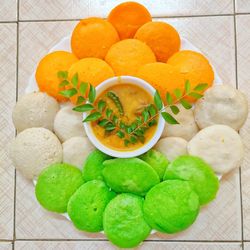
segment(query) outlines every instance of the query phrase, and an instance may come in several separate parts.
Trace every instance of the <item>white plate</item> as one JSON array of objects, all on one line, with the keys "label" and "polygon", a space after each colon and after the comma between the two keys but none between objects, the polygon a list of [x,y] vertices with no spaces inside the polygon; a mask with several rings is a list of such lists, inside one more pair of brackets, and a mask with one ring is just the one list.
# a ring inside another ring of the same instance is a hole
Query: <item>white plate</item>
[{"label": "white plate", "polygon": [[[70,39],[71,36],[66,36],[59,42],[49,50],[49,53],[55,51],[61,50],[71,52]],[[29,93],[40,90],[39,89],[35,78],[35,70],[30,77],[29,80],[29,82],[25,90],[25,93]],[[191,50],[202,53],[201,51],[185,38],[181,38],[181,50]],[[213,65],[212,65],[214,73],[214,84],[217,85],[221,85],[222,83],[222,79],[221,79]],[[67,219],[70,220],[70,219],[67,213],[61,214],[63,216]],[[157,231],[152,229],[151,234],[153,234]],[[221,179],[222,175],[217,175],[219,180]],[[33,183],[36,184],[36,182],[34,179]],[[99,232],[104,234],[103,230],[102,232]]]}]

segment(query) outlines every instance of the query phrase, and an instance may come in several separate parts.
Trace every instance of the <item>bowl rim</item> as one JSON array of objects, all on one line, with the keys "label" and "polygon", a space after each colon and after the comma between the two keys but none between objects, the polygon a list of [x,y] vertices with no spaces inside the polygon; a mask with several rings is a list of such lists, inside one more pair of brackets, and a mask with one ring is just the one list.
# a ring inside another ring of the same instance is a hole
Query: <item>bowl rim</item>
[{"label": "bowl rim", "polygon": [[[154,134],[150,140],[141,147],[137,149],[128,151],[120,151],[112,149],[104,145],[98,140],[94,134],[92,129],[90,123],[83,123],[87,136],[93,145],[98,149],[108,155],[119,158],[129,158],[138,156],[146,152],[152,148],[157,142],[160,138],[164,129],[165,123],[164,119],[160,115],[158,121],[156,130]],[[98,95],[108,88],[118,83],[121,84],[129,84],[136,85],[143,88],[145,90],[153,97],[156,90],[147,82],[139,78],[131,76],[117,76],[108,79],[99,84],[96,88],[96,95],[98,98]],[[85,119],[88,113],[83,113],[83,119]]]}]

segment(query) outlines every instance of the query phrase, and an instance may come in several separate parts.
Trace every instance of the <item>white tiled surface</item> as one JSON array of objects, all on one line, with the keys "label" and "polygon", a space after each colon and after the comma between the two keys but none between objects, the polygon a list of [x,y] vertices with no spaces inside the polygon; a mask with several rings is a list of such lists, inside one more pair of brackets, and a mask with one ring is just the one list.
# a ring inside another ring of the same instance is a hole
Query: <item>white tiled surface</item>
[{"label": "white tiled surface", "polygon": [[[31,74],[40,58],[63,37],[71,32],[76,22],[75,19],[96,15],[105,17],[111,8],[117,3],[123,1],[107,0],[60,0],[53,1],[31,0],[19,0],[19,4],[14,0],[0,0],[0,48],[0,87],[0,230],[0,249],[12,249],[12,242],[1,242],[1,240],[15,241],[14,249],[92,249],[116,249],[100,234],[93,235],[80,233],[66,220],[46,212],[38,205],[35,199],[32,184],[17,173],[16,178],[16,196],[14,190],[15,178],[14,171],[7,156],[7,146],[10,140],[14,137],[15,133],[11,120],[11,111],[16,99],[16,91],[21,96]],[[141,0],[154,16],[170,23],[176,27],[181,34],[202,50],[216,68],[225,83],[236,86],[236,74],[238,77],[238,87],[244,91],[250,99],[250,14],[234,15],[234,6],[237,13],[250,13],[250,0],[220,0]],[[191,228],[181,234],[168,236],[159,234],[153,235],[138,249],[241,249],[242,240],[250,241],[250,142],[249,132],[250,128],[250,119],[241,131],[246,147],[246,156],[241,171],[241,184],[239,171],[232,172],[222,180],[220,191],[216,200],[203,209],[196,222]],[[18,72],[16,72],[16,50],[18,46]],[[235,63],[236,54],[235,45],[235,39],[237,43],[237,75]],[[250,249],[250,243],[244,242],[245,249]],[[18,89],[16,89],[16,73],[18,77]],[[242,191],[243,205],[242,207],[240,196]],[[237,23],[236,30],[234,24],[235,18]],[[17,6],[19,6],[19,16],[17,12]],[[16,22],[17,15],[20,21]],[[205,241],[204,243],[194,241]]]}]

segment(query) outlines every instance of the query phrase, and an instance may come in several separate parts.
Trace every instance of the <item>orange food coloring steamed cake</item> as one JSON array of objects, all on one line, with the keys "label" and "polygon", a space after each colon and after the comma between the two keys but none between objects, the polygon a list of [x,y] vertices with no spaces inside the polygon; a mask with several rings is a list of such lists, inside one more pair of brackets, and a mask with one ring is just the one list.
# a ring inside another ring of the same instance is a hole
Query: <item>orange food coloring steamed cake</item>
[{"label": "orange food coloring steamed cake", "polygon": [[73,52],[79,59],[87,57],[95,57],[103,59],[105,56],[109,48],[115,43],[120,40],[117,32],[110,22],[100,18],[91,17],[86,19],[81,20],[76,26],[72,34],[71,41],[71,47]]},{"label": "orange food coloring steamed cake", "polygon": [[59,101],[66,101],[66,98],[59,94],[60,91],[64,89],[64,87],[59,87],[59,85],[61,81],[58,77],[57,75],[58,71],[67,71],[73,63],[77,62],[78,60],[75,56],[74,54],[64,51],[57,51],[50,53],[42,58],[37,67],[35,77],[40,91],[45,92],[49,95],[55,98]]},{"label": "orange food coloring steamed cake", "polygon": [[[80,60],[71,66],[68,73],[69,79],[73,79],[72,78],[77,72],[78,74],[79,83],[84,82],[90,83],[91,84],[95,87],[102,82],[107,79],[114,76],[114,73],[111,67],[104,61],[100,59],[96,58],[85,58]],[[77,100],[77,96],[73,96],[70,100],[75,104]],[[68,86],[68,88],[72,88],[72,86]]]},{"label": "orange food coloring steamed cake", "polygon": [[178,70],[184,78],[185,80],[189,80],[191,84],[191,87],[195,87],[197,84],[202,83],[207,83],[208,87],[212,86],[214,78],[214,73],[212,67],[206,57],[204,56],[200,53],[193,51],[188,50],[184,50],[178,52],[168,59],[167,63],[177,68]]},{"label": "orange food coloring steamed cake", "polygon": [[156,61],[155,55],[151,49],[144,43],[136,39],[127,39],[119,42],[113,45],[108,52],[105,58],[106,62],[112,67],[116,75],[129,75],[134,76],[140,67],[148,63],[151,63]]},{"label": "orange food coloring steamed cake", "polygon": [[168,64],[159,62],[155,62],[155,63],[146,64],[139,69],[136,76],[146,81],[151,84],[154,88],[158,90],[164,100],[167,92],[173,93],[173,91],[177,88],[184,90],[184,79],[183,77],[176,68]]},{"label": "orange food coloring steamed cake", "polygon": [[142,26],[144,24],[151,21],[152,19],[150,14],[148,10],[142,5],[138,3],[134,2],[126,2],[118,5],[111,11],[108,17],[108,21],[111,22],[118,32],[120,39],[123,39],[132,38],[136,32],[138,28]]},{"label": "orange food coloring steamed cake", "polygon": [[156,56],[157,60],[158,61],[162,62],[166,62],[168,58],[178,51],[179,51],[181,42],[180,39],[179,35],[175,28],[168,24],[163,22],[148,22],[138,29],[134,37],[135,38],[140,40],[144,42],[152,49]]}]

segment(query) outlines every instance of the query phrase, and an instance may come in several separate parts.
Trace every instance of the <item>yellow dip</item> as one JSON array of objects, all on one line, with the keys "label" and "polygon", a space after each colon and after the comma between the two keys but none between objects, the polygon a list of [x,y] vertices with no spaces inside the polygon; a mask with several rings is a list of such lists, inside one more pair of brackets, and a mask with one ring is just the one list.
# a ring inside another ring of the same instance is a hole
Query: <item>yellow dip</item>
[{"label": "yellow dip", "polygon": [[[105,101],[107,105],[105,106],[113,110],[113,114],[120,118],[118,119],[128,125],[135,121],[138,116],[144,108],[153,103],[153,99],[151,95],[146,91],[142,88],[132,84],[118,84],[109,88],[99,95],[94,103],[97,104],[101,100]],[[156,125],[151,127],[147,129],[144,135],[145,139],[144,143],[138,141],[135,143],[130,143],[127,145],[124,144],[124,139],[119,138],[116,134],[117,130],[107,133],[104,128],[98,125],[98,122],[92,122],[91,125],[93,131],[98,140],[103,144],[108,147],[114,150],[123,151],[131,151],[139,148],[153,137],[157,127]],[[114,103],[111,99],[107,97],[107,92],[111,91],[118,96],[123,108],[124,112],[123,116],[120,115],[119,111]]]}]

